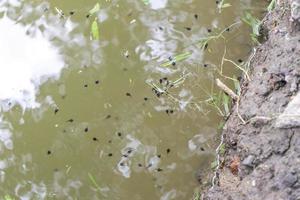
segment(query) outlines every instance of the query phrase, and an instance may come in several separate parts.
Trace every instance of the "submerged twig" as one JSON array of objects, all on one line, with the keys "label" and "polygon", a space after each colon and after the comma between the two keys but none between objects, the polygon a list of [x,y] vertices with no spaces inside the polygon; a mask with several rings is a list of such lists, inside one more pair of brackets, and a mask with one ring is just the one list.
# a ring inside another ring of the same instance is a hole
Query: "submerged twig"
[{"label": "submerged twig", "polygon": [[237,94],[236,94],[228,87],[219,79],[216,79],[216,85],[222,90],[230,96],[233,100],[237,100],[239,98]]}]

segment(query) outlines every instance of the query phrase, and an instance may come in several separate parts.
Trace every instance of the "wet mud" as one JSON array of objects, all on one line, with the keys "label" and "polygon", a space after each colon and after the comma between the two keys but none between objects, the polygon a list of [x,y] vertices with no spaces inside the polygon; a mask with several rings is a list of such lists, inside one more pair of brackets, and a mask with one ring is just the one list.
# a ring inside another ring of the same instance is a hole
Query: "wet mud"
[{"label": "wet mud", "polygon": [[[256,52],[251,64],[251,80],[243,82],[239,106],[235,105],[223,131],[223,135],[225,147],[225,153],[221,155],[220,164],[216,174],[215,185],[208,190],[204,196],[206,200],[228,199],[241,200],[245,199],[258,200],[277,200],[281,199],[288,200],[300,200],[300,194],[300,94],[299,90],[300,74],[300,1],[294,0],[282,0],[277,2],[275,10],[268,13],[264,19],[262,27],[265,40],[262,44],[256,47]],[[242,123],[240,116],[244,119],[246,123]]]}]

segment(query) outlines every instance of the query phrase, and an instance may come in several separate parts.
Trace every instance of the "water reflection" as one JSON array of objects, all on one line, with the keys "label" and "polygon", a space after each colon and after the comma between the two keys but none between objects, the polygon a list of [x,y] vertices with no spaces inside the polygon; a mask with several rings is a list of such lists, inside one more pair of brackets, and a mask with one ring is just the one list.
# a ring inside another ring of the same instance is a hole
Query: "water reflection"
[{"label": "water reflection", "polygon": [[168,0],[149,0],[151,7],[151,8],[156,10],[159,9],[165,8],[168,2]]},{"label": "water reflection", "polygon": [[[0,195],[7,194],[20,199],[77,199],[83,197],[87,199],[163,199],[189,199],[199,180],[207,180],[210,163],[213,159],[215,140],[217,133],[216,128],[220,118],[215,111],[204,112],[199,108],[190,106],[192,102],[204,100],[208,96],[202,89],[210,90],[216,74],[214,66],[218,66],[218,58],[223,55],[224,42],[216,41],[210,44],[206,51],[193,44],[199,39],[227,26],[240,16],[241,8],[235,6],[228,8],[239,12],[229,12],[221,16],[217,13],[215,2],[209,1],[184,1],[150,0],[147,5],[142,1],[123,0],[103,1],[99,12],[87,17],[90,9],[94,7],[97,1],[64,1],[56,0],[45,2],[8,0],[0,2],[0,11],[3,15],[0,20],[0,34],[0,99],[1,103],[0,124]],[[228,49],[228,53],[234,58],[247,55],[248,50],[244,45],[249,43],[246,28],[241,26],[238,41],[234,39],[237,30],[227,33],[233,47]],[[154,83],[163,88],[172,88],[168,91],[174,98],[155,94],[147,83]],[[90,40],[91,25],[95,17],[100,28],[100,40]],[[166,61],[170,61],[180,53],[189,53],[189,58],[168,66],[161,65]],[[236,72],[225,66],[228,75]],[[180,84],[169,86],[179,80]]]},{"label": "water reflection", "polygon": [[0,58],[1,62],[0,69],[0,100],[2,101],[9,102],[11,106],[16,103],[20,105],[23,109],[30,108],[35,108],[39,106],[39,104],[36,100],[36,95],[41,85],[51,78],[57,80],[60,76],[60,72],[64,66],[63,57],[59,54],[59,50],[54,47],[42,34],[38,29],[32,32],[26,27],[15,22],[4,16],[0,21],[0,29],[5,31],[0,31]]}]

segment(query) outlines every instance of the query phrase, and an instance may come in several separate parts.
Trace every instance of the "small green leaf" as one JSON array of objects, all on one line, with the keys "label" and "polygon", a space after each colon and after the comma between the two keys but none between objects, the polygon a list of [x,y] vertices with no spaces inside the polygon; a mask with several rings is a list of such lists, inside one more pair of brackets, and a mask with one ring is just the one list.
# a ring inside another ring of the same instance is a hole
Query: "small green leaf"
[{"label": "small green leaf", "polygon": [[92,39],[97,40],[99,40],[99,29],[97,19],[96,17],[95,19],[92,23],[91,28]]},{"label": "small green leaf", "polygon": [[246,12],[245,16],[242,18],[242,22],[243,21],[247,24],[252,28],[252,33],[250,34],[251,38],[255,43],[259,43],[258,38],[260,35],[260,31],[261,21],[252,16],[249,12]]},{"label": "small green leaf", "polygon": [[98,3],[96,4],[95,5],[89,12],[90,15],[94,14],[100,10],[100,4]]},{"label": "small green leaf", "polygon": [[235,80],[233,80],[235,88],[236,94],[239,95],[241,94],[241,90],[240,83],[237,79],[237,78],[234,74],[233,79]]},{"label": "small green leaf", "polygon": [[142,0],[145,5],[149,5],[150,4],[150,0]]},{"label": "small green leaf", "polygon": [[223,8],[231,7],[231,4],[230,3],[226,3],[221,6]]},{"label": "small green leaf", "polygon": [[4,198],[4,200],[15,200],[9,195],[5,195]]},{"label": "small green leaf", "polygon": [[226,144],[222,143],[219,149],[219,154],[222,156],[224,156],[225,152],[225,145]]},{"label": "small green leaf", "polygon": [[223,94],[223,102],[224,110],[226,114],[226,116],[229,116],[230,112],[229,107],[229,96],[224,93]]},{"label": "small green leaf", "polygon": [[216,160],[212,162],[211,165],[211,169],[213,169],[213,170],[217,168],[218,164],[218,161]]}]

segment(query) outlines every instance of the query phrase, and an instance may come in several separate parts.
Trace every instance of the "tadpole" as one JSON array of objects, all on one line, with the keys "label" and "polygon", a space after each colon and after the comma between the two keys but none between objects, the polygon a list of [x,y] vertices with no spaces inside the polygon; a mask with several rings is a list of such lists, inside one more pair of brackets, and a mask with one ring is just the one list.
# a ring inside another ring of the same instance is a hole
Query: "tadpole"
[{"label": "tadpole", "polygon": [[157,172],[159,172],[163,171],[163,169],[159,168],[158,167]]},{"label": "tadpole", "polygon": [[168,155],[171,151],[169,148],[168,148],[166,151]]},{"label": "tadpole", "polygon": [[72,119],[70,119],[66,121],[71,123],[74,122],[74,119],[70,118]]}]

